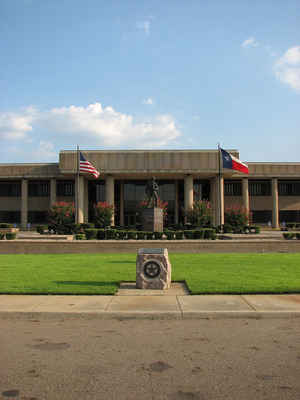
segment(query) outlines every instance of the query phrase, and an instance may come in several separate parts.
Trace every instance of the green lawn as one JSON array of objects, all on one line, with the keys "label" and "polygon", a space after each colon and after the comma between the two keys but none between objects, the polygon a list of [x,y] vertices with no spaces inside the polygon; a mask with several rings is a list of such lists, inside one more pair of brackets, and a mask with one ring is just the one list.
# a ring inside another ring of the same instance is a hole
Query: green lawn
[{"label": "green lawn", "polygon": [[[61,255],[0,255],[0,293],[63,294],[112,294],[116,292],[120,281],[135,281],[135,266],[136,254],[65,254]],[[171,254],[170,258],[172,266],[172,281],[186,281],[192,294],[219,293],[300,293],[300,254],[234,254]]]}]

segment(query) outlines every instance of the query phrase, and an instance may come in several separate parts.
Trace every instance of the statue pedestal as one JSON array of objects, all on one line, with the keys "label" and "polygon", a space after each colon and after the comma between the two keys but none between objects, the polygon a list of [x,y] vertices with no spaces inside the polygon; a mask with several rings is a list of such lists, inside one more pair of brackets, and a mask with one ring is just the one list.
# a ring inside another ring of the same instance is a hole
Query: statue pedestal
[{"label": "statue pedestal", "polygon": [[145,208],[142,213],[142,228],[144,231],[159,232],[163,232],[163,211],[161,208],[155,207],[153,208]]}]

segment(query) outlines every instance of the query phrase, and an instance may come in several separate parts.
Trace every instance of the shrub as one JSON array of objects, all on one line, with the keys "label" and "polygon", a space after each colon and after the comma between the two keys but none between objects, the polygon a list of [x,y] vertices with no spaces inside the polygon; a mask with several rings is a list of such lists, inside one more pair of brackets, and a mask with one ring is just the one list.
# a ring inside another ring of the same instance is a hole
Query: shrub
[{"label": "shrub", "polygon": [[165,230],[165,234],[167,238],[167,240],[173,240],[175,237],[175,232],[173,231],[168,231],[170,230],[166,231]]},{"label": "shrub", "polygon": [[233,232],[233,228],[232,226],[228,224],[224,224],[223,227],[223,232],[226,233],[231,233]]},{"label": "shrub", "polygon": [[[106,239],[108,240],[112,240],[116,239],[116,233],[117,231],[113,229],[109,229],[107,230],[106,231]],[[120,234],[121,230],[120,232],[119,230],[119,236]]]},{"label": "shrub", "polygon": [[100,240],[105,240],[106,236],[106,233],[104,229],[97,229],[97,239]]},{"label": "shrub", "polygon": [[54,230],[55,233],[62,234],[69,234],[73,233],[75,224],[74,225],[75,212],[74,203],[62,202],[55,202],[52,206],[48,212],[49,229]]},{"label": "shrub", "polygon": [[163,232],[154,232],[153,235],[154,235],[154,239],[157,240],[162,240],[163,236]]},{"label": "shrub", "polygon": [[36,229],[37,233],[42,234],[44,234],[44,231],[47,230],[47,227],[42,225],[38,225],[37,227],[36,225]]},{"label": "shrub", "polygon": [[194,239],[194,231],[192,230],[184,230],[184,234],[185,238],[189,240],[190,239]]},{"label": "shrub", "polygon": [[204,230],[203,228],[204,238],[205,239],[215,240],[216,238],[216,233],[215,229],[211,228],[205,228]]},{"label": "shrub", "polygon": [[204,237],[204,229],[197,229],[199,230],[195,230],[194,233],[193,238],[196,239],[203,239]]},{"label": "shrub", "polygon": [[13,225],[8,223],[0,223],[0,228],[4,228],[2,229],[7,228],[13,228]]},{"label": "shrub", "polygon": [[7,240],[12,240],[16,239],[16,233],[14,232],[7,232],[5,236]]},{"label": "shrub", "polygon": [[85,235],[87,240],[93,240],[97,239],[97,229],[93,228],[88,228],[90,229],[85,229]]},{"label": "shrub", "polygon": [[287,228],[291,229],[295,228],[295,225],[297,224],[293,223],[287,223],[286,226]]},{"label": "shrub", "polygon": [[299,240],[300,240],[300,234],[298,231],[296,234],[296,239]]},{"label": "shrub", "polygon": [[290,232],[287,232],[283,233],[283,235],[284,239],[289,240],[290,240],[294,239],[295,235],[295,233]]},{"label": "shrub", "polygon": [[129,231],[128,230],[127,236],[128,240],[136,240],[137,234],[137,232],[133,230]]},{"label": "shrub", "polygon": [[118,233],[118,239],[121,240],[126,240],[127,236],[127,231],[125,230],[119,230]]},{"label": "shrub", "polygon": [[146,240],[152,240],[153,238],[153,232],[145,232]]},{"label": "shrub", "polygon": [[183,231],[178,231],[180,230],[176,231],[175,232],[175,239],[177,240],[181,240],[185,237],[183,235]]},{"label": "shrub", "polygon": [[188,222],[193,225],[199,227],[207,227],[211,226],[212,216],[211,206],[209,201],[203,200],[198,200],[193,203],[193,207],[189,210],[186,213],[186,217]]},{"label": "shrub", "polygon": [[233,231],[243,231],[244,227],[248,224],[248,215],[247,210],[240,206],[231,206],[231,207],[225,209],[224,216],[225,222],[224,226],[228,224],[229,225],[233,228]]},{"label": "shrub", "polygon": [[140,240],[144,240],[145,238],[145,232],[143,231],[138,231],[137,234],[137,239]]},{"label": "shrub", "polygon": [[79,233],[75,234],[75,239],[78,240],[85,240],[86,239],[86,235],[82,233]]},{"label": "shrub", "polygon": [[114,212],[114,206],[109,204],[106,202],[99,202],[94,205],[94,210],[95,222],[99,228],[105,228],[110,226],[111,224],[112,217]]},{"label": "shrub", "polygon": [[1,232],[0,233],[0,240],[3,240],[5,238],[5,234]]},{"label": "shrub", "polygon": [[259,234],[261,230],[262,229],[258,226],[252,225],[254,226],[250,226],[249,229],[251,234],[252,233]]}]

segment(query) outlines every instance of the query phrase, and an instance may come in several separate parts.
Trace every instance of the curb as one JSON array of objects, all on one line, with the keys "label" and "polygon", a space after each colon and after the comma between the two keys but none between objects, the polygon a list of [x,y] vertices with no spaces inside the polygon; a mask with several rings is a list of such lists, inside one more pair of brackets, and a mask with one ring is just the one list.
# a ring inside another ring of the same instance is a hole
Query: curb
[{"label": "curb", "polygon": [[36,320],[37,323],[40,320],[75,319],[86,320],[106,320],[110,319],[121,320],[181,320],[214,319],[289,319],[300,318],[300,311],[267,311],[263,312],[251,311],[220,311],[182,312],[178,311],[170,312],[110,312],[106,311],[100,312],[38,312],[4,311],[0,311],[0,319],[19,320]]}]

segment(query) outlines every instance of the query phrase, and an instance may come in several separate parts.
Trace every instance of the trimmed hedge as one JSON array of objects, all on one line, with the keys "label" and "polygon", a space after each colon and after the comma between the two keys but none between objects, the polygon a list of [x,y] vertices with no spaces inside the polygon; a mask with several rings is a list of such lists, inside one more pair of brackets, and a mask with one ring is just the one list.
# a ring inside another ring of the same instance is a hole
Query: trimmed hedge
[{"label": "trimmed hedge", "polygon": [[130,240],[136,240],[137,236],[137,231],[131,230],[132,231],[128,231],[127,234],[127,239]]},{"label": "trimmed hedge", "polygon": [[1,232],[0,233],[0,240],[4,240],[5,236],[5,234]]},{"label": "trimmed hedge", "polygon": [[79,234],[75,234],[75,239],[78,240],[85,240],[86,239],[86,235],[81,233],[77,233]]},{"label": "trimmed hedge", "polygon": [[175,231],[165,231],[165,233],[167,240],[171,240],[175,239]]},{"label": "trimmed hedge", "polygon": [[97,229],[97,239],[100,240],[105,240],[106,236],[106,234],[105,229]]},{"label": "trimmed hedge", "polygon": [[161,240],[163,237],[163,232],[154,232],[154,239],[157,240]]},{"label": "trimmed hedge", "polygon": [[115,229],[108,229],[106,230],[105,231],[106,235],[106,239],[108,240],[112,240],[117,239],[116,231],[117,232]]},{"label": "trimmed hedge", "polygon": [[179,231],[175,231],[175,239],[177,240],[181,240],[184,238],[184,234],[183,231],[177,230]]},{"label": "trimmed hedge", "polygon": [[287,232],[283,233],[283,235],[284,239],[289,240],[291,240],[295,238],[295,233],[291,232]]},{"label": "trimmed hedge", "polygon": [[44,231],[49,229],[47,227],[47,226],[42,225],[38,225],[37,227],[36,225],[36,232],[40,234],[44,234]]},{"label": "trimmed hedge", "polygon": [[13,228],[13,225],[8,223],[0,223],[0,228],[4,228],[5,229],[9,228]]},{"label": "trimmed hedge", "polygon": [[7,232],[5,236],[6,238],[6,240],[12,240],[16,239],[16,233],[14,232]]},{"label": "trimmed hedge", "polygon": [[97,236],[98,230],[94,228],[88,228],[90,229],[85,229],[85,235],[87,240],[93,240],[97,239]]}]

